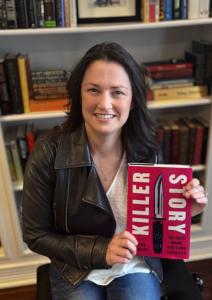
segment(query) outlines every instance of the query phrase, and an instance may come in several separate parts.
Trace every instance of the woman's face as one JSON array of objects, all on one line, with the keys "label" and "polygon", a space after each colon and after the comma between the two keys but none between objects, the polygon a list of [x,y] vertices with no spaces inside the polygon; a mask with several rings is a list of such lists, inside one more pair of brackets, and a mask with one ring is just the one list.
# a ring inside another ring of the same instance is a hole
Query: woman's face
[{"label": "woman's face", "polygon": [[102,60],[98,60],[91,64],[86,71],[82,83],[81,88],[82,108],[82,112],[85,124],[85,127],[88,135],[115,135],[120,136],[121,130],[128,118],[132,102],[132,89],[128,75],[123,67],[119,64],[115,62],[110,62]]}]

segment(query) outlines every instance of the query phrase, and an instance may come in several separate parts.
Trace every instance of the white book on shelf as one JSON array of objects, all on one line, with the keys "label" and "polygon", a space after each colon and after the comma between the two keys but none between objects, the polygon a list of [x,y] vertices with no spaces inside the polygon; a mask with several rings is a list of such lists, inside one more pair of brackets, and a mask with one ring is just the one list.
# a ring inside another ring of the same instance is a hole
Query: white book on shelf
[{"label": "white book on shelf", "polygon": [[199,18],[208,18],[209,16],[210,0],[199,0]]},{"label": "white book on shelf", "polygon": [[70,27],[76,27],[77,25],[77,11],[76,0],[70,0]]},{"label": "white book on shelf", "polygon": [[201,0],[188,0],[188,19],[198,19],[199,17],[200,1]]}]

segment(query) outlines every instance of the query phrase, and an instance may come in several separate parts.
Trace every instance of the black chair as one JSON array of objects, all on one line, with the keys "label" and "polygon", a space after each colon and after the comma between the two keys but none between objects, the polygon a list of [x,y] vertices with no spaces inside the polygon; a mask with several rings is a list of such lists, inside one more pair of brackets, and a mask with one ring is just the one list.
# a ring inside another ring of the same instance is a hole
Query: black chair
[{"label": "black chair", "polygon": [[[193,274],[189,272],[184,261],[180,260],[175,260],[163,259],[164,280],[161,285],[161,299],[166,300],[201,300],[202,298],[201,291],[203,286],[203,282],[197,274]],[[37,300],[51,300],[51,293],[49,277],[49,264],[45,264],[38,267],[37,272]]]}]

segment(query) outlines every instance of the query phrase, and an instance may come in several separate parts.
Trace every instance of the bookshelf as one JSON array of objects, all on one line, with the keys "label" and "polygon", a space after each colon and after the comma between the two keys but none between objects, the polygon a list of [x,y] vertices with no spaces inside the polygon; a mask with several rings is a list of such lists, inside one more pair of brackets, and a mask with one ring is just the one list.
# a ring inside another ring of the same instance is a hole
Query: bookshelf
[{"label": "bookshelf", "polygon": [[[105,41],[117,41],[130,51],[138,62],[142,62],[183,56],[184,50],[191,49],[191,40],[200,38],[212,40],[212,19],[173,21],[143,24],[139,23],[84,25],[71,28],[39,29],[30,29],[0,30],[0,53],[10,52],[14,53],[21,52],[29,54],[32,69],[47,68],[71,68],[88,48],[97,43]],[[33,122],[40,128],[60,123],[64,118],[64,112],[56,111],[55,112],[31,113],[16,115],[0,116],[0,233],[1,240],[0,255],[0,288],[11,287],[36,283],[35,272],[38,265],[45,263],[49,259],[35,254],[28,250],[22,240],[20,224],[16,204],[16,200],[21,197],[22,185],[13,185],[11,179],[5,150],[4,133],[5,128],[10,125],[17,125],[24,122]],[[191,260],[204,259],[212,256],[212,187],[210,181],[212,174],[212,131],[210,131],[207,153],[207,164],[195,166],[194,171],[203,174],[206,188],[209,194],[209,204],[203,215],[202,224],[195,225],[192,229],[191,252]],[[196,115],[205,116],[212,126],[212,98],[209,97],[193,101],[189,100],[154,102],[148,104],[151,113],[156,116],[161,115],[174,117],[184,115],[192,116]]]}]

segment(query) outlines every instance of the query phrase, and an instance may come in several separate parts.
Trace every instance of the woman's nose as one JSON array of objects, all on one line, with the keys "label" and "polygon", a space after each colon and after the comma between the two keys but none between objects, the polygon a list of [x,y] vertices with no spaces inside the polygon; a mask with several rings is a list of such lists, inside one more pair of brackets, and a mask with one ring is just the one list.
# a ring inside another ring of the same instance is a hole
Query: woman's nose
[{"label": "woman's nose", "polygon": [[111,108],[112,106],[112,101],[110,93],[106,92],[104,92],[99,96],[99,100],[98,104],[99,108]]}]

